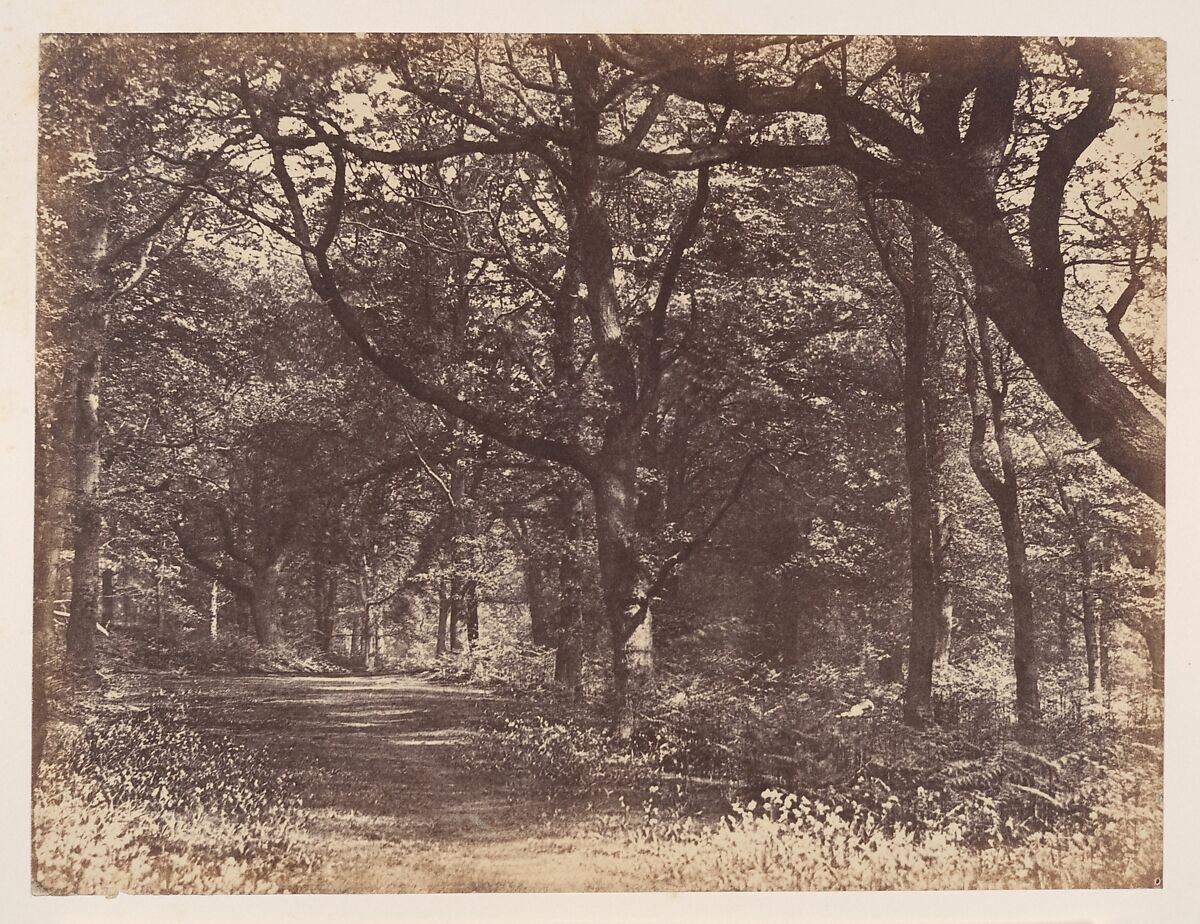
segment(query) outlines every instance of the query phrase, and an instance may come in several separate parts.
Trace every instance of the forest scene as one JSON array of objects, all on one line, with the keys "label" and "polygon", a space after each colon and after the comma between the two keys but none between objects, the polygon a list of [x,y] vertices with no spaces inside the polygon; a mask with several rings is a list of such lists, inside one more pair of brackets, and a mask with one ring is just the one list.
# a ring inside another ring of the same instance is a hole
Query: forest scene
[{"label": "forest scene", "polygon": [[1166,369],[1166,55],[1159,39],[871,35],[131,34],[43,35],[39,92],[31,867],[37,894],[108,894],[1154,888],[1162,886]]}]

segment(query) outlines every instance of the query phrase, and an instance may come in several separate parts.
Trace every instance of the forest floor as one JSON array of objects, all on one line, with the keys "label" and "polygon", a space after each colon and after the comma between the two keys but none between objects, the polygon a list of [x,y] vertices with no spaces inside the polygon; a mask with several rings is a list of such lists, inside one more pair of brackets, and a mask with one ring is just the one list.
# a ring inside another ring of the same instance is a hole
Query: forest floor
[{"label": "forest floor", "polygon": [[[645,792],[596,789],[565,798],[531,775],[489,769],[473,759],[486,717],[523,716],[530,707],[477,688],[437,684],[406,676],[311,676],[181,677],[159,674],[128,674],[108,695],[132,707],[166,690],[188,703],[191,721],[263,754],[298,782],[304,803],[304,837],[323,861],[307,881],[287,884],[290,892],[430,892],[631,890],[656,888],[646,870],[634,870],[593,833],[598,818],[626,814],[625,805],[639,807]],[[716,819],[729,805],[717,784],[691,793],[691,810]]]}]

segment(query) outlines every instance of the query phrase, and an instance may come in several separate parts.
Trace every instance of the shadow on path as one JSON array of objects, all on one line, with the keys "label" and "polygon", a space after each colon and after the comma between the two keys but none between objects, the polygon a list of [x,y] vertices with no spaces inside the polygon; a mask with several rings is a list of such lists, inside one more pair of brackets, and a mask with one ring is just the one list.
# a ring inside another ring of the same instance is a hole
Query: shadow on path
[{"label": "shadow on path", "polygon": [[250,748],[266,750],[275,763],[294,772],[302,784],[306,808],[372,816],[386,824],[389,838],[453,838],[508,837],[545,815],[549,806],[545,794],[528,792],[528,785],[514,786],[514,780],[470,766],[471,751],[479,740],[478,726],[485,713],[502,704],[506,712],[522,710],[521,705],[476,689],[436,685],[422,680],[396,676],[364,677],[258,676],[250,677],[155,677],[135,701],[155,687],[175,693],[185,700],[197,723],[229,736]]}]

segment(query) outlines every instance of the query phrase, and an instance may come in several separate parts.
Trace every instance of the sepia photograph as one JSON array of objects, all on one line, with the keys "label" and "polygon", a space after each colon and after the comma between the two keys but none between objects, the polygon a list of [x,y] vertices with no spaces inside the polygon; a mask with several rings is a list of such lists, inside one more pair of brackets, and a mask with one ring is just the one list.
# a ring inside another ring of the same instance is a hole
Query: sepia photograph
[{"label": "sepia photograph", "polygon": [[30,878],[36,896],[1162,889],[1166,623],[1167,44],[1162,38],[1099,36],[1083,22],[1077,35],[385,32],[46,32],[38,38],[32,671]]}]

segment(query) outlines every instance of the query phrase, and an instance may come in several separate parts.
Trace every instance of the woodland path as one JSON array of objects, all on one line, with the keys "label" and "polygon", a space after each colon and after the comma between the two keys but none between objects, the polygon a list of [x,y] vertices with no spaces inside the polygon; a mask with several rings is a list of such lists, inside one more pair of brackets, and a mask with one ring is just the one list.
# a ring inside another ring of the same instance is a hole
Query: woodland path
[{"label": "woodland path", "polygon": [[298,891],[333,892],[552,891],[654,889],[654,885],[609,853],[598,839],[580,836],[579,825],[600,810],[616,808],[620,794],[606,789],[565,799],[525,775],[482,769],[470,759],[481,737],[480,722],[489,713],[522,714],[526,706],[475,688],[442,685],[411,677],[302,676],[190,677],[140,674],[121,696],[134,703],[164,689],[187,701],[194,722],[261,751],[298,778],[303,793],[307,833],[325,859],[324,867]]}]

